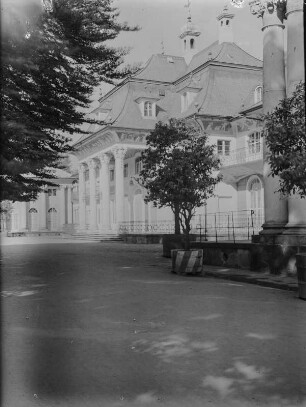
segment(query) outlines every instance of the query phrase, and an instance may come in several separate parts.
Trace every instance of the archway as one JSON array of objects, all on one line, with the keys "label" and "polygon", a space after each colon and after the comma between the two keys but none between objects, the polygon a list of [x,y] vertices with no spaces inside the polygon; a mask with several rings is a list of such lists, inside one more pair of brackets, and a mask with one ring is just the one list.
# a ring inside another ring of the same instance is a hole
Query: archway
[{"label": "archway", "polygon": [[38,229],[38,212],[35,208],[31,208],[29,211],[30,216],[29,221],[30,225],[30,231],[37,231]]},{"label": "archway", "polygon": [[263,194],[264,193],[262,181],[257,175],[252,175],[249,179],[247,183],[247,208],[253,211],[255,224],[259,227],[262,225],[264,217],[263,208],[264,207]]},{"label": "archway", "polygon": [[56,231],[58,228],[58,216],[57,212],[55,208],[50,208],[48,211],[48,229],[51,231]]}]

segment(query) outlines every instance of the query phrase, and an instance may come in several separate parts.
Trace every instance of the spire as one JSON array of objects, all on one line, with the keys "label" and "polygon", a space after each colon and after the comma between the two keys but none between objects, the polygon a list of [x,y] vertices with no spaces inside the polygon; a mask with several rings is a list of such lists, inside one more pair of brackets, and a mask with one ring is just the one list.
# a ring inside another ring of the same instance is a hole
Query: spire
[{"label": "spire", "polygon": [[197,26],[192,23],[190,5],[191,7],[191,2],[192,1],[188,0],[187,4],[184,7],[188,8],[188,12],[187,23],[182,27],[180,36],[179,37],[182,41],[182,45],[183,55],[187,63],[189,63],[193,56],[194,55],[198,52],[197,49],[197,42],[196,37],[198,37],[201,33],[198,28]]},{"label": "spire", "polygon": [[235,15],[234,14],[229,12],[228,7],[229,6],[225,5],[222,11],[218,16],[217,19],[219,22],[219,44],[220,44],[224,42],[234,42],[233,35],[233,23],[232,19],[233,19]]}]

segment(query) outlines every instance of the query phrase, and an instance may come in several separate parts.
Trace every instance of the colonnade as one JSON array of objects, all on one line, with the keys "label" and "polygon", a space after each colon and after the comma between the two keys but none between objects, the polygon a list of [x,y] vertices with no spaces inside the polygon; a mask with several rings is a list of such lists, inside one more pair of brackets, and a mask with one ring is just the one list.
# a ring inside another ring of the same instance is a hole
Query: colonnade
[{"label": "colonnade", "polygon": [[[124,218],[124,174],[123,170],[124,164],[124,160],[127,148],[122,146],[116,146],[109,151],[100,153],[86,161],[81,161],[79,168],[79,230],[86,229],[86,189],[85,172],[89,170],[89,226],[92,231],[96,229],[111,230],[110,207],[110,182],[109,163],[113,155],[115,162],[115,218],[117,226]],[[97,216],[97,192],[100,196],[100,222],[98,225]],[[96,190],[96,169],[99,168],[99,191]]]}]

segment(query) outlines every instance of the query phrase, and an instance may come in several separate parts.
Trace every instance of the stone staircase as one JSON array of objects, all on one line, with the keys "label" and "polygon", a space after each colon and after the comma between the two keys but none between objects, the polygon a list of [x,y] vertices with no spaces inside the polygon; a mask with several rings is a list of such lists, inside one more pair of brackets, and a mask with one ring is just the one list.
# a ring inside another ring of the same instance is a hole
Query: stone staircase
[{"label": "stone staircase", "polygon": [[118,234],[114,232],[104,231],[91,232],[87,231],[81,231],[70,234],[65,234],[62,238],[77,240],[83,240],[101,242],[110,242],[123,241],[123,240]]}]

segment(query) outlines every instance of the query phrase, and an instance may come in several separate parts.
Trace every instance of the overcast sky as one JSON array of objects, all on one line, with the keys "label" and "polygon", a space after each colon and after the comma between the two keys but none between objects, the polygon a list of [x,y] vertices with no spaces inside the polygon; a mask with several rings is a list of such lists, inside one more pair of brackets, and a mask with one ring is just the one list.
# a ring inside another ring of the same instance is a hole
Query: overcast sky
[{"label": "overcast sky", "polygon": [[[178,38],[181,28],[187,21],[188,12],[186,7],[184,7],[188,0],[115,0],[113,5],[117,6],[120,12],[120,20],[125,21],[133,25],[138,24],[143,28],[138,32],[121,34],[115,42],[121,45],[132,46],[132,50],[127,58],[127,62],[144,62],[153,54],[162,52],[162,41],[164,45],[165,54],[181,55],[180,39]],[[198,46],[199,50],[209,45],[218,39],[218,30],[216,17],[222,11],[225,4],[229,4],[229,11],[234,12],[235,16],[233,23],[234,33],[234,41],[242,48],[256,57],[262,59],[262,33],[261,31],[262,23],[261,19],[251,14],[246,1],[243,8],[237,8],[230,5],[230,1],[222,0],[191,0],[191,10],[192,22],[198,26],[201,32],[199,39]]]}]

